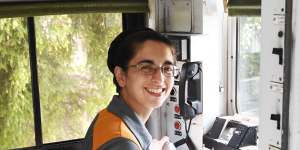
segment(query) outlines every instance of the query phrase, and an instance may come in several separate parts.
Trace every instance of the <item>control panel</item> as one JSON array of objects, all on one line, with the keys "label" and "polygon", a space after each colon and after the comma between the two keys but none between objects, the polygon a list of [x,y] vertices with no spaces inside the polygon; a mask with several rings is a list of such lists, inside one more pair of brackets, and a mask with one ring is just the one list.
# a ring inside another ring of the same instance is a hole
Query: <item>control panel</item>
[{"label": "control panel", "polygon": [[[202,71],[200,62],[187,62],[179,61],[177,65],[181,69],[181,73],[180,77],[175,78],[175,82],[169,98],[166,102],[164,107],[166,112],[166,134],[170,139],[172,143],[174,143],[178,150],[184,150],[188,149],[192,150],[198,148],[202,146],[202,135],[202,127],[202,117],[198,116],[202,114],[202,102],[203,104],[202,95]],[[196,145],[194,141],[198,141]]]},{"label": "control panel", "polygon": [[174,143],[177,150],[191,150],[202,149],[203,144],[202,143],[203,128],[202,123],[203,100],[202,95],[202,62],[190,62],[190,37],[186,35],[178,35],[172,34],[170,35],[166,35],[172,42],[175,47],[176,51],[176,59],[177,57],[176,65],[181,71],[180,75],[174,78],[174,85],[169,97],[161,107],[153,111],[146,125],[149,131],[153,138],[159,139],[164,136],[168,136],[170,138],[170,142]]},{"label": "control panel", "polygon": [[260,149],[270,149],[281,148],[282,122],[282,111],[283,89],[284,80],[283,82],[284,50],[285,12],[285,1],[279,0],[275,0],[271,3],[268,1],[262,1],[262,41],[261,66],[260,70],[261,78],[261,85],[260,108],[260,116],[259,138],[260,140],[259,145]]},{"label": "control panel", "polygon": [[150,6],[154,5],[156,9],[154,9],[156,13],[155,18],[156,24],[156,28],[159,32],[170,33],[183,33],[202,34],[203,30],[203,1],[201,0],[151,0],[150,2]]},{"label": "control panel", "polygon": [[[166,127],[167,125],[166,132],[167,136],[169,136],[171,142],[174,143],[186,137],[185,127],[185,123],[183,118],[180,114],[180,110],[178,98],[179,96],[179,86],[176,81],[176,83],[172,90],[169,98],[166,103],[165,107],[167,112],[168,112],[166,115]],[[181,150],[188,149],[185,144],[181,146],[176,149]]]}]

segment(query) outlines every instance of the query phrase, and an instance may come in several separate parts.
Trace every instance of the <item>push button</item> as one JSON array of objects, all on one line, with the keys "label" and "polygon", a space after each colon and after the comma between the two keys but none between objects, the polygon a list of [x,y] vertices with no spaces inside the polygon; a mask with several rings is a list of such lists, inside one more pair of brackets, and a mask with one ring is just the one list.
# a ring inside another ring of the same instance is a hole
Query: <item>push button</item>
[{"label": "push button", "polygon": [[177,105],[174,107],[174,111],[179,114],[180,113],[180,109],[179,105]]},{"label": "push button", "polygon": [[178,121],[177,120],[174,124],[175,129],[180,130],[181,128],[181,123]]}]

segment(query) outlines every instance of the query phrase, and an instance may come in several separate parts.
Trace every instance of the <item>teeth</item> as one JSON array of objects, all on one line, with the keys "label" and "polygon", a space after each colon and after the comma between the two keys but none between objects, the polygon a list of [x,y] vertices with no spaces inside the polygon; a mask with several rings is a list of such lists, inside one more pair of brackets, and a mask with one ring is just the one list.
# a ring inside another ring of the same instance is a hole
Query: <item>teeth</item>
[{"label": "teeth", "polygon": [[161,93],[163,89],[149,89],[147,90],[153,93]]}]

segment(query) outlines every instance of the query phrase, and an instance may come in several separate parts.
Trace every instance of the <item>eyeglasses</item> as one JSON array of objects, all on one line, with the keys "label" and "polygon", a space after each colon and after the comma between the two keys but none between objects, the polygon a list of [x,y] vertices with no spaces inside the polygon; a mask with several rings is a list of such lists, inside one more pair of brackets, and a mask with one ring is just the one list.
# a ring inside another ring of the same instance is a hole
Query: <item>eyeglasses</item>
[{"label": "eyeglasses", "polygon": [[135,65],[126,66],[128,67],[126,68],[133,67],[137,68],[137,70],[141,72],[145,75],[154,75],[157,69],[159,68],[161,72],[162,72],[165,77],[174,77],[178,76],[180,71],[179,70],[175,65],[171,64],[167,64],[160,67],[159,67],[154,64],[150,63],[143,62]]}]

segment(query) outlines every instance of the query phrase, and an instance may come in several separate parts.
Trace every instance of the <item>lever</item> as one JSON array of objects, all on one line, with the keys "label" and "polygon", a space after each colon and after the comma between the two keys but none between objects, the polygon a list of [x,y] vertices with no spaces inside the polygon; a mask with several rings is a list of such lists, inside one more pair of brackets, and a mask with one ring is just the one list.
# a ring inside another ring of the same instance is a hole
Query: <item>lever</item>
[{"label": "lever", "polygon": [[280,114],[271,114],[271,118],[269,119],[276,121],[277,121],[277,129],[280,130]]},{"label": "lever", "polygon": [[272,54],[275,54],[279,56],[279,64],[282,65],[283,63],[283,48],[273,48]]}]

